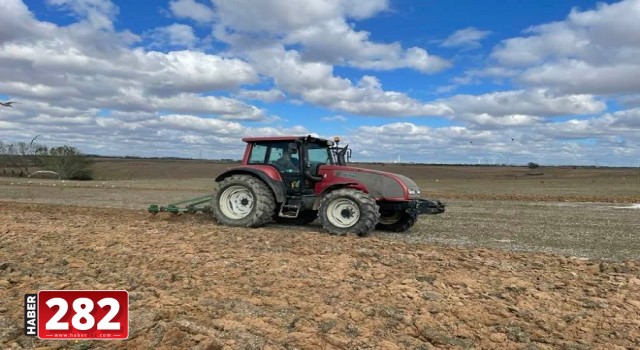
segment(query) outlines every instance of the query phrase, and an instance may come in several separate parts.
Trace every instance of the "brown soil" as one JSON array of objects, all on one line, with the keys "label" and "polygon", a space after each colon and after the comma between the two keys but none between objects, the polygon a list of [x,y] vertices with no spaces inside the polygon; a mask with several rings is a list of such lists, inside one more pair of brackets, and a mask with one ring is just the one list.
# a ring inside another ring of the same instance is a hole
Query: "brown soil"
[{"label": "brown soil", "polygon": [[[205,216],[150,215],[140,211],[38,204],[0,203],[0,344],[2,348],[93,349],[414,349],[631,349],[640,347],[640,261],[634,260],[613,263],[568,258],[552,255],[472,248],[451,248],[379,238],[336,237],[302,229],[265,228],[250,230],[218,226]],[[45,289],[127,289],[130,293],[130,338],[125,341],[97,341],[89,342],[43,341],[23,336],[23,294]]]}]

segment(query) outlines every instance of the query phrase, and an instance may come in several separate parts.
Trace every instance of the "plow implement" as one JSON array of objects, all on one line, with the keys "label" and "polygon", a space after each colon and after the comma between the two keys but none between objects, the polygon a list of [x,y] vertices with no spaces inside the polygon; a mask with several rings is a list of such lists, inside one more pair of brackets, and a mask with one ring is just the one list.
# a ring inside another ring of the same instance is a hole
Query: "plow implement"
[{"label": "plow implement", "polygon": [[212,211],[211,205],[212,199],[212,195],[206,195],[208,196],[203,196],[189,199],[175,203],[171,203],[165,206],[161,206],[157,204],[151,204],[148,208],[148,212],[155,214],[161,212],[167,212],[176,214],[179,213],[195,213],[199,212],[206,213],[211,213]]}]

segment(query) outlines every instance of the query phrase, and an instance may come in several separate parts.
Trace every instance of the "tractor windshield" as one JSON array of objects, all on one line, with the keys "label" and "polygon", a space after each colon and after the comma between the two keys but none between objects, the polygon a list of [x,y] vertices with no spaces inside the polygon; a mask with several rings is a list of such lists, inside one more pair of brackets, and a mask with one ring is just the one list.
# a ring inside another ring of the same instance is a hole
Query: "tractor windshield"
[{"label": "tractor windshield", "polygon": [[325,144],[309,143],[307,147],[308,152],[309,162],[313,167],[318,165],[331,164],[335,164],[330,152],[329,151],[329,147]]}]

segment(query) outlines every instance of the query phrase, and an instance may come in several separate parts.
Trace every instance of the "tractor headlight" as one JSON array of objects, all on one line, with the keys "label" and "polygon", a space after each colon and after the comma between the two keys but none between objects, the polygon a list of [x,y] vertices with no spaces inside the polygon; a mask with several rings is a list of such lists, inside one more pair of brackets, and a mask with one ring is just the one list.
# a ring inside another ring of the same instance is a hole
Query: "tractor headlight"
[{"label": "tractor headlight", "polygon": [[415,189],[409,188],[408,191],[410,195],[420,195],[420,191],[419,189]]}]

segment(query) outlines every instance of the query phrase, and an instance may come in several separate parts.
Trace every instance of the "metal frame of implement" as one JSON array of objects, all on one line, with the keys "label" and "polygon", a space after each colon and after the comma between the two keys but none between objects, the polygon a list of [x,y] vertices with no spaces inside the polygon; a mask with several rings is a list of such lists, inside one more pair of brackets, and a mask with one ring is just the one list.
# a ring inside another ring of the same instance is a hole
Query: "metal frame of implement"
[{"label": "metal frame of implement", "polygon": [[[167,212],[175,214],[180,213],[195,213],[199,212],[208,213],[212,212],[211,205],[212,198],[211,194],[206,196],[203,196],[189,199],[175,203],[171,203],[166,206],[160,206],[157,204],[152,204],[148,207],[148,211],[153,214],[156,214],[160,212]],[[209,205],[202,205],[206,203]]]}]

